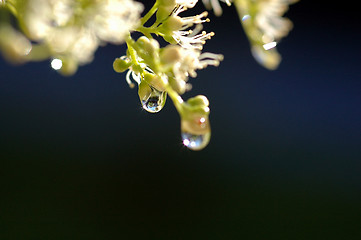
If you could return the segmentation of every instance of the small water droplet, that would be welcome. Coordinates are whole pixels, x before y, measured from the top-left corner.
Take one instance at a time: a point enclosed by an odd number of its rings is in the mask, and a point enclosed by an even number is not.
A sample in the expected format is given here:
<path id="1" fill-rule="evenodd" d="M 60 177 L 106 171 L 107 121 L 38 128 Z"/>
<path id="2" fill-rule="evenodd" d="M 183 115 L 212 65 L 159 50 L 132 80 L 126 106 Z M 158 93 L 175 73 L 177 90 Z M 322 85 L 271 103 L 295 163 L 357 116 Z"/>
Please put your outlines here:
<path id="1" fill-rule="evenodd" d="M 250 18 L 251 16 L 247 14 L 243 16 L 241 20 L 244 21 Z"/>
<path id="2" fill-rule="evenodd" d="M 160 111 L 164 106 L 166 101 L 166 92 L 159 91 L 156 89 L 152 87 L 151 86 L 152 91 L 150 91 L 149 95 L 144 97 L 141 101 L 142 103 L 143 108 L 147 111 L 151 113 L 156 113 Z"/>
<path id="3" fill-rule="evenodd" d="M 187 147 L 192 150 L 200 150 L 204 148 L 208 143 L 210 139 L 210 132 L 206 132 L 208 133 L 198 135 L 189 133 L 187 132 L 182 132 L 181 134 L 183 142 L 183 144 Z"/>

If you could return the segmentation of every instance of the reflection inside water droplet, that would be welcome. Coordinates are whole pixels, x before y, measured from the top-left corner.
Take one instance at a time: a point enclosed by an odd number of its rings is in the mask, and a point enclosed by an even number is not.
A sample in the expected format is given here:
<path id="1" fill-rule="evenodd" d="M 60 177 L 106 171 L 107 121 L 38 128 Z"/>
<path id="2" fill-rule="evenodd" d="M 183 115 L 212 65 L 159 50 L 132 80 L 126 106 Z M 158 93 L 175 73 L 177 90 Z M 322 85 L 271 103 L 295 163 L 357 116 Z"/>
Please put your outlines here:
<path id="1" fill-rule="evenodd" d="M 181 134 L 183 142 L 183 144 L 187 147 L 192 150 L 200 150 L 204 148 L 208 143 L 210 139 L 210 132 L 206 132 L 208 133 L 198 135 L 189 133 L 187 132 L 182 132 Z"/>
<path id="2" fill-rule="evenodd" d="M 151 113 L 156 113 L 160 111 L 164 106 L 166 101 L 166 92 L 162 92 L 152 87 L 150 87 L 151 89 L 150 93 L 141 100 L 142 106 L 145 110 Z"/>

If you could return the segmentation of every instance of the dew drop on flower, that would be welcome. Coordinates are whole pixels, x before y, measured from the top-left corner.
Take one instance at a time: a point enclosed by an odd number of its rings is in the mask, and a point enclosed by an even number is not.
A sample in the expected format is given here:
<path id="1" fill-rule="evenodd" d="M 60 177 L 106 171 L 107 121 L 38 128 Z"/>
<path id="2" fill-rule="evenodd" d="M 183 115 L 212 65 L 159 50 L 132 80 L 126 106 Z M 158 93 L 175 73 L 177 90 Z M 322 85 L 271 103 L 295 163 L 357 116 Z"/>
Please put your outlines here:
<path id="1" fill-rule="evenodd" d="M 147 96 L 141 100 L 142 104 L 142 107 L 147 111 L 151 113 L 156 113 L 160 111 L 164 106 L 166 101 L 166 92 L 162 92 L 152 87 L 151 86 L 152 91 L 150 92 L 148 96 Z"/>
<path id="2" fill-rule="evenodd" d="M 207 146 L 210 140 L 210 137 L 211 133 L 209 124 L 208 117 L 202 117 L 198 118 L 193 119 L 181 120 L 181 135 L 183 144 L 188 148 L 192 150 L 200 150 Z"/>

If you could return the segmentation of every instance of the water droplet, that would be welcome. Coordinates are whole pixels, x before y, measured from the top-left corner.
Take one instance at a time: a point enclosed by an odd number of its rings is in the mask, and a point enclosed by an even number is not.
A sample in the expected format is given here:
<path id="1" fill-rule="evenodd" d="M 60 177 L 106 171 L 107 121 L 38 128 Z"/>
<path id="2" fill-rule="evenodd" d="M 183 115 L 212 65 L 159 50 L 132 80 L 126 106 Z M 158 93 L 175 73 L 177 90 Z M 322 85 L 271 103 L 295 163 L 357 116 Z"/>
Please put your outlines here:
<path id="1" fill-rule="evenodd" d="M 211 132 L 209 123 L 208 116 L 204 116 L 200 115 L 202 116 L 197 116 L 193 118 L 186 119 L 182 119 L 181 124 L 181 135 L 183 143 L 185 146 L 192 150 L 200 150 L 207 146 L 208 142 L 209 144 Z"/>
<path id="2" fill-rule="evenodd" d="M 164 106 L 166 101 L 166 92 L 159 91 L 156 89 L 150 86 L 151 90 L 149 93 L 150 94 L 146 96 L 141 100 L 143 108 L 147 111 L 151 113 L 156 113 L 160 111 Z"/>
<path id="3" fill-rule="evenodd" d="M 247 14 L 245 15 L 240 19 L 243 21 L 244 21 L 250 18 L 251 16 Z"/>

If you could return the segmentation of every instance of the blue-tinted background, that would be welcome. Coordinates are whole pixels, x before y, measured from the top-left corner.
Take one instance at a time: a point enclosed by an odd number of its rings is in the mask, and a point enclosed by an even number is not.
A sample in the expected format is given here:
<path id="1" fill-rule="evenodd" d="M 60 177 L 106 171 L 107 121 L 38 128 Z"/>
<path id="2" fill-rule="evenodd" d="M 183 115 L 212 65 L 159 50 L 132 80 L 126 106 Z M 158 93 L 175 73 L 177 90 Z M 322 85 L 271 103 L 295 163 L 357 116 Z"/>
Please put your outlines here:
<path id="1" fill-rule="evenodd" d="M 128 88 L 124 75 L 112 71 L 113 59 L 124 54 L 125 48 L 117 46 L 102 47 L 97 51 L 94 62 L 80 69 L 75 76 L 66 78 L 53 71 L 48 62 L 28 64 L 14 67 L 0 59 L 0 239 L 223 239 L 361 239 L 361 123 L 360 22 L 356 9 L 351 6 L 342 6 L 302 1 L 291 7 L 287 15 L 294 23 L 294 30 L 278 46 L 284 60 L 277 71 L 268 71 L 258 65 L 251 57 L 249 47 L 234 8 L 225 9 L 224 15 L 205 26 L 205 30 L 217 32 L 215 37 L 207 43 L 205 50 L 224 54 L 225 58 L 220 67 L 199 71 L 198 78 L 191 80 L 194 89 L 184 97 L 206 94 L 211 103 L 212 140 L 207 148 L 199 152 L 193 152 L 181 146 L 179 118 L 170 100 L 159 114 L 149 114 L 141 109 L 136 90 Z"/>

